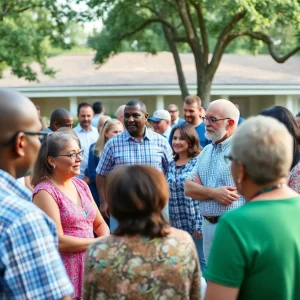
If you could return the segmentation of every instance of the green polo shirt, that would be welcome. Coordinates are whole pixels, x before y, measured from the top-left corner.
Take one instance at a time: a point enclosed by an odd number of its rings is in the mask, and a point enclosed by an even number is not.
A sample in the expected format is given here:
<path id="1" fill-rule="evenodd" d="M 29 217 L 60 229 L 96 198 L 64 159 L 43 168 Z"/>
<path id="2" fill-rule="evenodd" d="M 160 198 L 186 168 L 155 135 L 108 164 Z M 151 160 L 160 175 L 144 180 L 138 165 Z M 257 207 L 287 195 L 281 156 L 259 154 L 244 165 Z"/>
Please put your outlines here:
<path id="1" fill-rule="evenodd" d="M 226 286 L 240 289 L 238 299 L 248 300 L 253 299 L 291 300 L 300 299 L 300 196 L 288 199 L 255 201 L 249 202 L 242 207 L 227 213 L 221 218 L 217 226 L 205 276 L 207 280 Z"/>

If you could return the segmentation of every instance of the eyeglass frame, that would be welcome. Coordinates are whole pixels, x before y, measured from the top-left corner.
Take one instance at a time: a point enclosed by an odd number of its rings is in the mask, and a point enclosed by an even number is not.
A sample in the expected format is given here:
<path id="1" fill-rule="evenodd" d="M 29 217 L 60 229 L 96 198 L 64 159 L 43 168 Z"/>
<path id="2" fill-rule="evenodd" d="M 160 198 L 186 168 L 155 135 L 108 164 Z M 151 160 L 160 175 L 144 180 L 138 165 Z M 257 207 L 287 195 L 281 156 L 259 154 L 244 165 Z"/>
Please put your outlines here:
<path id="1" fill-rule="evenodd" d="M 210 124 L 214 124 L 218 121 L 223 120 L 228 120 L 226 119 L 230 120 L 232 118 L 222 118 L 218 119 L 214 117 L 208 117 L 204 116 L 206 117 L 202 117 L 203 122 L 204 122 L 208 121 Z"/>
<path id="2" fill-rule="evenodd" d="M 63 154 L 57 155 L 57 157 L 64 156 L 64 157 L 68 157 L 73 160 L 76 160 L 80 154 L 81 158 L 83 158 L 84 152 L 84 150 L 82 149 L 77 153 L 67 154 Z M 74 158 L 72 158 L 73 156 Z M 74 156 L 75 154 L 75 157 Z"/>
<path id="3" fill-rule="evenodd" d="M 40 143 L 49 133 L 50 132 L 42 131 L 37 132 L 31 131 L 18 131 L 9 139 L 7 143 L 1 144 L 0 145 L 2 147 L 6 147 L 10 145 L 11 144 L 13 144 L 17 137 L 20 133 L 24 133 L 26 135 L 39 135 L 39 137 Z"/>

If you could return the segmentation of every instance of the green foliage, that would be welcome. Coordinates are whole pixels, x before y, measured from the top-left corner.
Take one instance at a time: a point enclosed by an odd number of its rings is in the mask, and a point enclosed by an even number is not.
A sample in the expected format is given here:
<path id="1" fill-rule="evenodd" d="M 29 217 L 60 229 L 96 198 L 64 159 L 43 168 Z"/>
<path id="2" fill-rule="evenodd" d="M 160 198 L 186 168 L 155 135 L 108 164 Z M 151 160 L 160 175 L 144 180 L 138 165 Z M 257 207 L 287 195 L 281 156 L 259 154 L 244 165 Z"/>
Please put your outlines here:
<path id="1" fill-rule="evenodd" d="M 128 0 L 124 1 L 108 0 L 91 0 L 86 3 L 93 11 L 94 16 L 103 18 L 104 28 L 101 33 L 96 34 L 89 39 L 89 45 L 97 51 L 95 62 L 102 63 L 112 55 L 124 51 L 147 51 L 151 53 L 168 50 L 168 46 L 164 39 L 161 22 L 152 23 L 129 37 L 127 34 L 134 31 L 145 22 L 152 18 L 157 18 L 156 12 L 160 13 L 163 19 L 172 24 L 178 29 L 179 34 L 186 34 L 176 6 L 176 0 Z M 245 11 L 247 15 L 234 27 L 233 32 L 248 30 L 264 32 L 274 38 L 278 43 L 277 47 L 278 53 L 285 53 L 297 44 L 297 37 L 300 41 L 300 11 L 299 2 L 295 0 L 227 0 L 223 1 L 209 0 L 194 0 L 201 5 L 207 31 L 211 54 L 223 29 L 231 20 L 233 16 L 240 12 Z M 237 52 L 266 53 L 266 49 L 261 42 L 255 41 L 251 38 L 243 36 L 233 42 L 225 52 Z M 200 35 L 196 13 L 191 1 L 185 0 L 192 14 L 194 26 Z M 180 43 L 178 47 L 180 52 L 191 51 L 189 45 Z M 288 34 L 289 39 L 285 38 Z"/>
<path id="2" fill-rule="evenodd" d="M 145 51 L 152 53 L 164 50 L 168 47 L 173 55 L 177 71 L 179 83 L 183 96 L 188 94 L 187 88 L 178 52 L 189 51 L 194 55 L 197 74 L 197 95 L 208 101 L 212 80 L 224 53 L 229 51 L 239 52 L 264 53 L 268 52 L 277 62 L 282 63 L 300 50 L 300 0 L 294 0 L 154 0 L 89 0 L 85 2 L 91 10 L 89 15 L 83 16 L 89 19 L 101 17 L 104 25 L 102 32 L 90 38 L 89 45 L 96 50 L 95 62 L 102 64 L 109 58 L 121 51 Z"/>
<path id="3" fill-rule="evenodd" d="M 31 68 L 31 62 L 37 62 L 42 72 L 47 75 L 54 76 L 54 70 L 47 67 L 46 61 L 48 54 L 49 43 L 61 47 L 69 47 L 73 45 L 66 39 L 68 34 L 65 30 L 70 18 L 74 13 L 65 6 L 58 3 L 61 1 L 51 0 L 0 0 L 0 78 L 4 69 L 10 67 L 13 74 L 19 77 L 23 77 L 30 81 L 37 80 L 37 72 Z"/>

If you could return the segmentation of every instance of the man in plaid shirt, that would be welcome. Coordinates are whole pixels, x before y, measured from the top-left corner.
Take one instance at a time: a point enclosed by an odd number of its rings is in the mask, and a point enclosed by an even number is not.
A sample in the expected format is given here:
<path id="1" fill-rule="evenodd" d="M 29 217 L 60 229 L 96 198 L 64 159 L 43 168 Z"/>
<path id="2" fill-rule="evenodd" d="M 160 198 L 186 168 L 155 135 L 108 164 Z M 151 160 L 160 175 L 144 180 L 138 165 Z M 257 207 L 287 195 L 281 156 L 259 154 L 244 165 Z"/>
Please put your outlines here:
<path id="1" fill-rule="evenodd" d="M 110 171 L 121 165 L 127 165 L 142 164 L 149 165 L 160 170 L 166 174 L 168 170 L 169 162 L 172 161 L 172 150 L 166 138 L 150 130 L 145 126 L 148 116 L 145 104 L 138 100 L 132 100 L 126 104 L 124 115 L 124 123 L 126 130 L 108 141 L 101 156 L 96 172 L 98 174 L 96 179 L 100 200 L 100 209 L 103 216 L 108 217 L 107 209 L 108 209 L 105 197 L 106 183 L 106 177 Z M 116 225 L 114 222 L 111 222 L 111 232 L 115 229 Z M 167 206 L 164 213 L 168 216 L 168 208 Z"/>
<path id="2" fill-rule="evenodd" d="M 58 242 L 55 225 L 46 215 L 31 202 L 31 192 L 15 179 L 29 174 L 40 147 L 39 137 L 47 133 L 41 132 L 41 125 L 34 104 L 19 93 L 1 89 L 0 94 L 0 110 L 2 114 L 0 121 L 0 249 L 0 299 L 71 299 L 68 295 L 72 294 L 73 288 L 67 276 L 57 248 Z"/>

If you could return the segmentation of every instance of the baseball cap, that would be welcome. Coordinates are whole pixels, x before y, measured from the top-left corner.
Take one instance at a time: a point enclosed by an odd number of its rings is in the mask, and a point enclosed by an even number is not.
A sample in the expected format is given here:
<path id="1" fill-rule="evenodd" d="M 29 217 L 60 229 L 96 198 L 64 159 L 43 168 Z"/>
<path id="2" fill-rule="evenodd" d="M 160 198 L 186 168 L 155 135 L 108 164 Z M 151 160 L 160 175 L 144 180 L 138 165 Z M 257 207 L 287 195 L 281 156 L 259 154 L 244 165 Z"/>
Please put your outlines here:
<path id="1" fill-rule="evenodd" d="M 156 110 L 153 114 L 153 116 L 149 118 L 148 119 L 148 120 L 156 122 L 158 122 L 162 120 L 166 120 L 170 121 L 171 119 L 170 113 L 166 110 Z"/>

